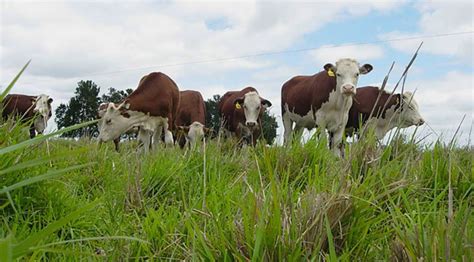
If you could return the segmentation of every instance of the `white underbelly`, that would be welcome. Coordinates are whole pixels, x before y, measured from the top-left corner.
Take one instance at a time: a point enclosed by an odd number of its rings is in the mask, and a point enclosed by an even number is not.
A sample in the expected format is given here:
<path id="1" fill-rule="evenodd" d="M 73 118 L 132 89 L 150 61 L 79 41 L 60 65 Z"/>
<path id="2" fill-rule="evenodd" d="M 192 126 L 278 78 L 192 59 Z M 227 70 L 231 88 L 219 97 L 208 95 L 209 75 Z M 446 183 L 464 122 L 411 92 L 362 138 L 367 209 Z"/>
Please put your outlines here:
<path id="1" fill-rule="evenodd" d="M 148 131 L 154 132 L 155 131 L 159 128 L 161 128 L 168 125 L 168 118 L 166 117 L 149 116 L 147 119 L 141 122 L 136 125 L 145 130 Z"/>
<path id="2" fill-rule="evenodd" d="M 285 113 L 289 118 L 292 122 L 295 122 L 296 126 L 304 128 L 311 129 L 316 127 L 316 123 L 314 118 L 314 114 L 312 109 L 305 115 L 300 115 L 294 112 L 292 112 L 288 109 L 288 105 L 286 105 L 286 111 Z"/>

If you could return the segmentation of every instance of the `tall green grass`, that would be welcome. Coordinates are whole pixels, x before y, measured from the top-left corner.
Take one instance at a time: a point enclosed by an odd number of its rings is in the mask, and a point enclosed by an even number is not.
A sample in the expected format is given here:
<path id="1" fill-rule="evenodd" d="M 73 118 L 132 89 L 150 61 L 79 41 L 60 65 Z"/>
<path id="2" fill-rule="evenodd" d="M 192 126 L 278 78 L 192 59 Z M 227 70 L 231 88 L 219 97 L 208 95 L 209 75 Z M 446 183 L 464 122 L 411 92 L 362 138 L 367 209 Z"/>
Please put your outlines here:
<path id="1" fill-rule="evenodd" d="M 293 260 L 320 259 L 339 260 L 384 260 L 392 258 L 471 261 L 473 257 L 472 170 L 472 148 L 450 149 L 439 142 L 430 149 L 405 143 L 398 145 L 398 153 L 394 154 L 391 145 L 383 151 L 363 142 L 352 145 L 345 159 L 338 159 L 326 148 L 325 141 L 311 140 L 304 145 L 295 144 L 290 148 L 258 146 L 254 148 L 236 149 L 225 143 L 209 142 L 204 150 L 184 151 L 177 148 L 161 148 L 147 156 L 137 152 L 135 143 L 124 143 L 122 154 L 114 153 L 112 146 L 99 148 L 93 141 L 75 141 L 58 139 L 50 141 L 52 165 L 59 170 L 90 163 L 96 164 L 68 171 L 66 175 L 9 191 L 10 198 L 2 195 L 2 208 L 0 212 L 3 219 L 0 236 L 25 239 L 58 220 L 93 202 L 95 208 L 84 211 L 80 218 L 69 222 L 30 248 L 33 252 L 25 253 L 23 257 L 36 259 L 97 258 L 103 255 L 112 260 L 126 259 Z M 44 162 L 42 166 L 27 167 L 2 176 L 2 186 L 41 174 L 50 169 Z M 23 156 L 23 161 L 43 158 L 46 145 L 39 145 Z M 452 192 L 452 215 L 449 214 L 449 197 L 450 187 Z M 144 240 L 135 242 L 121 236 Z M 379 155 L 377 159 L 372 159 L 371 154 Z"/>

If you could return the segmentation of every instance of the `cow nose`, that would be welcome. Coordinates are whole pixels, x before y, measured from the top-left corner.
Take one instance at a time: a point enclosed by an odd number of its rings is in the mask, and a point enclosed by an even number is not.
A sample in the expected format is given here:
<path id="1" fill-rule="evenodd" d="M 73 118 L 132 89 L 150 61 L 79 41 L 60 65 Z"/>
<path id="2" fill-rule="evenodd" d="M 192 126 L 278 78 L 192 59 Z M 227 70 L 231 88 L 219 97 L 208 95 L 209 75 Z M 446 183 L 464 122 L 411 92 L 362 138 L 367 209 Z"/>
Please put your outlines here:
<path id="1" fill-rule="evenodd" d="M 424 124 L 426 122 L 422 119 L 420 119 L 418 123 L 418 126 L 420 126 Z"/>
<path id="2" fill-rule="evenodd" d="M 245 124 L 249 127 L 254 127 L 256 123 L 254 122 L 248 122 Z"/>
<path id="3" fill-rule="evenodd" d="M 346 84 L 342 86 L 343 92 L 343 93 L 348 94 L 355 94 L 355 89 L 354 85 L 350 84 Z"/>

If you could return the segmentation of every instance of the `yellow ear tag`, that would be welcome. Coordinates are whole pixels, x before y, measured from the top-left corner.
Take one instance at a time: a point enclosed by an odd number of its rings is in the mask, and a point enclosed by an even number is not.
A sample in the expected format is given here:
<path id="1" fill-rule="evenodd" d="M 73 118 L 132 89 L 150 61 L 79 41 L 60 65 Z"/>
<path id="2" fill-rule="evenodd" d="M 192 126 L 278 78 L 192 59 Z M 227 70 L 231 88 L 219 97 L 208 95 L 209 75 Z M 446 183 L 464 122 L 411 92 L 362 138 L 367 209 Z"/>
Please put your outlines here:
<path id="1" fill-rule="evenodd" d="M 236 103 L 235 105 L 236 109 L 241 109 L 241 107 L 240 103 Z"/>
<path id="2" fill-rule="evenodd" d="M 330 69 L 328 70 L 328 74 L 330 77 L 334 77 L 335 76 L 334 72 Z"/>

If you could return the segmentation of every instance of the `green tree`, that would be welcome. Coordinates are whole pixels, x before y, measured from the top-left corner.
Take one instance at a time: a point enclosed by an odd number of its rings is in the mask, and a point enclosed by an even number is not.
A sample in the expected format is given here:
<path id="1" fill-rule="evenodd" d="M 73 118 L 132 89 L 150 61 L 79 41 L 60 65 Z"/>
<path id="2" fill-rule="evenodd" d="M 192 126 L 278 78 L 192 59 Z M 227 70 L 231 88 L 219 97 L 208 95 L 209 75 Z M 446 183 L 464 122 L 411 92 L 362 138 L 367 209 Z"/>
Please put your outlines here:
<path id="1" fill-rule="evenodd" d="M 267 144 L 272 145 L 276 136 L 276 131 L 278 127 L 278 124 L 274 115 L 270 115 L 268 111 L 265 111 L 262 118 L 262 122 L 263 136 Z"/>
<path id="2" fill-rule="evenodd" d="M 56 111 L 56 116 L 55 120 L 59 128 L 61 128 L 80 123 L 92 120 L 97 118 L 97 110 L 101 100 L 99 97 L 100 88 L 91 80 L 77 82 L 79 83 L 75 91 L 75 96 L 71 98 L 68 104 L 60 104 Z M 92 125 L 61 134 L 64 137 L 70 137 L 93 136 L 98 133 L 97 125 Z"/>
<path id="3" fill-rule="evenodd" d="M 129 95 L 134 91 L 131 89 L 121 90 L 117 90 L 114 88 L 110 87 L 107 94 L 103 94 L 101 98 L 102 102 L 109 102 L 118 103 L 122 101 Z"/>
<path id="4" fill-rule="evenodd" d="M 220 128 L 220 117 L 218 108 L 218 104 L 221 98 L 221 95 L 214 95 L 212 98 L 205 101 L 206 111 L 206 126 L 214 130 L 214 135 L 217 134 Z M 276 131 L 278 127 L 278 124 L 275 117 L 267 112 L 269 111 L 265 111 L 262 118 L 262 122 L 263 136 L 267 144 L 272 144 L 276 136 Z"/>
<path id="5" fill-rule="evenodd" d="M 206 119 L 205 119 L 207 127 L 212 129 L 213 131 L 213 136 L 215 136 L 218 132 L 220 128 L 220 118 L 218 108 L 218 104 L 222 96 L 218 95 L 214 95 L 213 98 L 209 99 L 205 101 L 206 113 Z"/>

